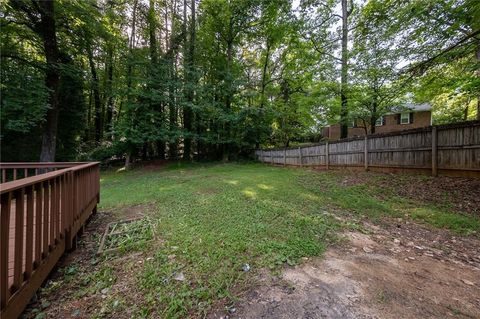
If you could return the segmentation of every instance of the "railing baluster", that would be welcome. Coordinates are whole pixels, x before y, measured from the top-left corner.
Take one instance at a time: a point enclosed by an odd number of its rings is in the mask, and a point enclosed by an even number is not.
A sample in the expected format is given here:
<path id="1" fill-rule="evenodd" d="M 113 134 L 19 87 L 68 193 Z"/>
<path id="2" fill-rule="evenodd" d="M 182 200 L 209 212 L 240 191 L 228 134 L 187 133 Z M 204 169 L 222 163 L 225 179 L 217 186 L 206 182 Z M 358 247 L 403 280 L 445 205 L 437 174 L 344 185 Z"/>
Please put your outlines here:
<path id="1" fill-rule="evenodd" d="M 29 279 L 33 270 L 33 262 L 34 244 L 33 240 L 34 230 L 34 190 L 33 186 L 29 186 L 26 190 L 27 194 L 27 199 L 26 222 L 26 243 L 25 247 L 26 251 L 25 256 L 25 277 Z"/>
<path id="2" fill-rule="evenodd" d="M 20 288 L 23 281 L 23 258 L 24 226 L 24 213 L 25 197 L 24 199 L 25 190 L 23 187 L 15 192 L 15 206 L 16 210 L 15 215 L 15 234 L 14 273 L 13 289 L 15 291 Z"/>
<path id="3" fill-rule="evenodd" d="M 56 206 L 57 184 L 56 179 L 55 177 L 52 181 L 51 187 L 50 206 L 51 211 L 50 212 L 50 221 L 51 219 L 50 226 L 50 239 L 49 239 L 51 246 L 52 250 L 55 245 L 55 240 L 56 236 L 55 232 L 56 228 L 56 214 L 57 216 Z"/>
<path id="4" fill-rule="evenodd" d="M 64 221 L 64 229 L 65 233 L 66 249 L 68 250 L 72 249 L 72 242 L 71 225 L 72 201 L 71 193 L 72 187 L 71 179 L 72 175 L 71 170 L 65 174 L 65 190 Z"/>
<path id="5" fill-rule="evenodd" d="M 55 202 L 56 206 L 57 215 L 56 218 L 57 221 L 56 226 L 56 236 L 57 241 L 60 240 L 62 231 L 61 228 L 61 224 L 62 220 L 61 215 L 62 211 L 61 210 L 61 200 L 62 196 L 61 192 L 62 176 L 57 177 L 57 193 Z"/>
<path id="6" fill-rule="evenodd" d="M 61 178 L 61 197 L 60 201 L 61 211 L 60 217 L 61 215 L 61 234 L 63 238 L 65 234 L 66 224 L 66 217 L 67 213 L 66 208 L 66 175 L 62 175 Z"/>
<path id="7" fill-rule="evenodd" d="M 34 265 L 36 269 L 41 261 L 42 241 L 42 227 L 43 195 L 43 190 L 42 183 L 40 183 L 35 186 L 36 190 L 35 197 L 36 201 L 35 210 L 35 248 Z"/>
<path id="8" fill-rule="evenodd" d="M 49 251 L 49 221 L 51 212 L 50 207 L 50 184 L 49 180 L 44 182 L 43 202 L 44 206 L 43 217 L 43 258 L 44 258 L 48 255 Z"/>
<path id="9" fill-rule="evenodd" d="M 1 204 L 0 231 L 1 229 L 0 236 L 1 241 L 0 248 L 1 249 L 0 256 L 0 307 L 3 309 L 6 305 L 10 295 L 9 290 L 8 276 L 9 254 L 9 237 L 10 221 L 11 199 L 11 193 L 2 194 L 0 200 Z"/>
<path id="10" fill-rule="evenodd" d="M 80 200 L 78 189 L 79 178 L 79 174 L 78 172 L 74 172 L 74 194 L 75 208 L 73 214 L 73 219 L 72 224 L 75 224 L 77 219 L 77 215 L 79 210 L 79 206 Z"/>

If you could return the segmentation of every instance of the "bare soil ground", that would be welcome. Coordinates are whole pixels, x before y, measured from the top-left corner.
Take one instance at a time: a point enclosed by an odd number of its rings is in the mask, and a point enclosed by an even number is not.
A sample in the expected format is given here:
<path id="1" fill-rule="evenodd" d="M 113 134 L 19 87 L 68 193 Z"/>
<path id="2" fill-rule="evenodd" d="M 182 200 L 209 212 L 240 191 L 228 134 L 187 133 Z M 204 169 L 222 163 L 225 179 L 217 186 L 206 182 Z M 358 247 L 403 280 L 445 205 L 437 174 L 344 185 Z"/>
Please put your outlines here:
<path id="1" fill-rule="evenodd" d="M 444 176 L 432 177 L 424 175 L 405 175 L 389 173 L 361 172 L 352 173 L 348 171 L 343 170 L 341 171 L 331 171 L 331 173 L 336 174 L 342 177 L 342 186 L 347 187 L 362 184 L 370 184 L 393 192 L 395 195 L 416 201 L 448 206 L 455 210 L 469 213 L 473 215 L 480 216 L 480 179 L 455 177 Z M 378 198 L 382 200 L 382 194 L 378 194 Z M 318 171 L 316 168 L 312 170 Z"/>
<path id="2" fill-rule="evenodd" d="M 125 208 L 114 214 L 110 212 L 102 211 L 92 216 L 79 240 L 77 249 L 65 255 L 59 262 L 42 289 L 32 301 L 21 318 L 30 318 L 39 319 L 44 318 L 81 319 L 92 318 L 94 314 L 98 317 L 106 318 L 110 317 L 104 301 L 107 296 L 122 295 L 131 300 L 142 302 L 142 296 L 135 289 L 135 275 L 143 266 L 143 261 L 149 257 L 139 252 L 130 253 L 120 258 L 113 256 L 106 263 L 110 268 L 115 270 L 115 275 L 109 278 L 108 272 L 96 274 L 99 270 L 100 264 L 97 255 L 99 244 L 99 239 L 103 234 L 108 223 L 116 221 L 145 216 L 145 212 L 149 210 L 150 206 L 136 205 Z M 85 291 L 85 294 L 79 293 L 86 286 L 91 284 L 86 280 L 101 281 L 114 280 L 114 284 L 109 289 L 95 293 Z M 79 278 L 77 273 L 72 275 L 73 280 L 68 280 L 68 267 L 75 266 L 76 271 L 83 274 L 83 278 Z M 121 316 L 115 315 L 118 319 L 134 318 L 133 309 L 128 309 Z M 92 274 L 92 278 L 87 277 Z"/>
<path id="3" fill-rule="evenodd" d="M 346 241 L 329 249 L 322 258 L 311 259 L 294 268 L 285 268 L 278 278 L 265 272 L 260 272 L 256 287 L 246 292 L 235 306 L 226 310 L 220 309 L 212 314 L 210 318 L 472 318 L 480 318 L 480 241 L 473 238 L 459 238 L 443 230 L 427 228 L 407 221 L 393 220 L 380 226 L 363 223 L 367 233 L 349 232 L 343 234 Z"/>

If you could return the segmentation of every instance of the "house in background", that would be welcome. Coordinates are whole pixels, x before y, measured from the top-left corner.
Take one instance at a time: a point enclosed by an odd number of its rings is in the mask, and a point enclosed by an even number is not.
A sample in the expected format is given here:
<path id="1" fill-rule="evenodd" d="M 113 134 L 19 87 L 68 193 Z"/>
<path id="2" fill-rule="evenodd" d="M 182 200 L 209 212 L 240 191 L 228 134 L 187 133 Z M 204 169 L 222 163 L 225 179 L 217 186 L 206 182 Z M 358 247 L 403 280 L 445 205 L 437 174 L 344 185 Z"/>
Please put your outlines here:
<path id="1" fill-rule="evenodd" d="M 404 105 L 401 110 L 393 111 L 382 116 L 376 121 L 375 133 L 387 133 L 409 129 L 430 126 L 432 122 L 431 106 L 429 103 L 417 104 L 408 103 Z M 366 136 L 366 131 L 371 132 L 371 131 L 368 123 L 366 128 L 362 120 L 354 120 L 348 130 L 348 137 Z M 340 124 L 337 123 L 326 127 L 322 130 L 323 137 L 332 140 L 340 139 Z"/>

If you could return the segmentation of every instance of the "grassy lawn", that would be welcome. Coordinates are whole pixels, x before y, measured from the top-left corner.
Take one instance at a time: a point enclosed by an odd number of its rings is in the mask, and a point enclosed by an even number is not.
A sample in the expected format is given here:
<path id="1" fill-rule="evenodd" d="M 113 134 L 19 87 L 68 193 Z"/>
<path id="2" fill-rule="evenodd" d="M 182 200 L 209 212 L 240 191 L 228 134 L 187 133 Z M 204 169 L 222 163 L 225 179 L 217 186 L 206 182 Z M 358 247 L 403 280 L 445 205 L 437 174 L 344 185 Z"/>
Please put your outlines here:
<path id="1" fill-rule="evenodd" d="M 390 189 L 371 183 L 357 183 L 345 185 L 344 175 L 334 172 L 313 172 L 306 169 L 273 167 L 260 164 L 236 164 L 184 165 L 176 164 L 156 170 L 136 170 L 125 172 L 107 172 L 102 174 L 100 211 L 117 211 L 140 204 L 154 225 L 157 240 L 136 248 L 151 256 L 134 273 L 136 286 L 141 300 L 135 302 L 137 316 L 172 317 L 201 316 L 208 312 L 214 302 L 222 300 L 227 304 L 235 298 L 235 293 L 247 286 L 254 273 L 260 269 L 278 270 L 285 264 L 292 265 L 297 263 L 304 257 L 321 255 L 328 245 L 336 239 L 336 231 L 348 227 L 359 227 L 351 217 L 344 223 L 333 215 L 366 217 L 374 221 L 380 221 L 385 217 L 408 217 L 434 226 L 448 228 L 459 233 L 479 233 L 480 221 L 472 216 L 455 213 L 446 205 L 441 206 L 416 202 L 396 196 Z M 118 312 L 129 306 L 127 301 L 116 295 L 114 299 L 105 301 L 114 303 Z M 107 273 L 106 278 L 116 277 L 110 267 L 99 268 L 97 282 Z M 116 280 L 106 280 L 102 287 L 115 284 Z M 183 274 L 184 280 L 174 280 L 178 274 Z M 251 271 L 242 271 L 246 264 L 251 267 Z M 376 174 L 374 179 L 386 178 L 381 174 Z"/>

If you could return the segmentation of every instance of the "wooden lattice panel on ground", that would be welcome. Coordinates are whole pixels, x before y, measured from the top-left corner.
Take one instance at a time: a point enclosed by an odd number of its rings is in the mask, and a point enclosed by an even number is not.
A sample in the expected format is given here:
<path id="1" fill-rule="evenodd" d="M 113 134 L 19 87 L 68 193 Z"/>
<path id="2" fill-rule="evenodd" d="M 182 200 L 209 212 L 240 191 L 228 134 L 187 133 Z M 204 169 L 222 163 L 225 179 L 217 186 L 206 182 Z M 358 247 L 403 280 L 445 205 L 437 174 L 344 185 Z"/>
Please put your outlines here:
<path id="1" fill-rule="evenodd" d="M 99 249 L 97 253 L 101 254 L 119 251 L 123 251 L 138 248 L 150 241 L 154 238 L 154 231 L 151 220 L 147 218 L 135 218 L 137 219 L 132 219 L 109 223 L 102 238 Z"/>

